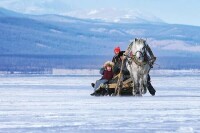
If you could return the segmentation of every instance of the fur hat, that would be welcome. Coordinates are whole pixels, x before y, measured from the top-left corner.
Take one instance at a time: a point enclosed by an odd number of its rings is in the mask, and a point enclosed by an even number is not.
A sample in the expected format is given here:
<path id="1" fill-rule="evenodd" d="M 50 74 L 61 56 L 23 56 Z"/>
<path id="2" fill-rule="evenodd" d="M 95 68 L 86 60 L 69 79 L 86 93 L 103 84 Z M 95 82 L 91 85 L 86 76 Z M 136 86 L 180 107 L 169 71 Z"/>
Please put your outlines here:
<path id="1" fill-rule="evenodd" d="M 110 61 L 108 61 L 104 63 L 104 66 L 107 67 L 108 66 L 113 67 L 114 65 L 114 63 Z"/>

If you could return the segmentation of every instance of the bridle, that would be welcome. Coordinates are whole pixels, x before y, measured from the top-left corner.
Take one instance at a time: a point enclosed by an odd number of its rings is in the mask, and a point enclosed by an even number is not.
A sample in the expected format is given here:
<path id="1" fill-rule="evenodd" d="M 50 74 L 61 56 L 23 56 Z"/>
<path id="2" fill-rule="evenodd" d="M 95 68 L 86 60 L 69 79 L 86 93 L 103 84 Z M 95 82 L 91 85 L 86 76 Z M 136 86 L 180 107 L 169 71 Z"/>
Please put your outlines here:
<path id="1" fill-rule="evenodd" d="M 140 51 L 136 51 L 134 55 L 136 56 L 137 53 L 139 53 L 143 56 L 141 57 L 144 57 L 144 53 L 143 53 Z"/>
<path id="2" fill-rule="evenodd" d="M 147 64 L 148 63 L 143 60 L 142 62 L 140 61 L 138 61 L 137 57 L 136 59 L 136 54 L 139 53 L 141 54 L 144 59 L 145 57 L 146 49 L 146 45 L 142 48 L 144 48 L 144 53 L 140 51 L 137 51 L 133 54 L 131 50 L 127 56 L 128 59 L 130 59 L 129 62 L 135 61 L 133 62 L 139 66 L 143 66 Z M 132 50 L 132 47 L 131 48 Z"/>

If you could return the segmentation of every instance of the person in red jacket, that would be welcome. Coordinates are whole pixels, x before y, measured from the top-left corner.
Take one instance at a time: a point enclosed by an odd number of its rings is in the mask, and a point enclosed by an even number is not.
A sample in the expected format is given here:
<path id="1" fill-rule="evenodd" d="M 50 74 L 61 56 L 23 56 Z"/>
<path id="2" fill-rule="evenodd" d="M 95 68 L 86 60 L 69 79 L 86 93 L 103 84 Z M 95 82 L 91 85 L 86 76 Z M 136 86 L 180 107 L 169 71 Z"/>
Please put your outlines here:
<path id="1" fill-rule="evenodd" d="M 95 84 L 94 83 L 90 84 L 92 85 L 93 88 L 94 86 L 94 93 L 90 94 L 93 96 L 93 95 L 97 95 L 97 90 L 99 90 L 101 85 L 106 83 L 113 78 L 114 74 L 112 69 L 114 65 L 113 62 L 109 61 L 108 61 L 104 64 L 103 68 L 100 69 L 100 74 L 103 75 L 101 79 L 97 80 Z"/>

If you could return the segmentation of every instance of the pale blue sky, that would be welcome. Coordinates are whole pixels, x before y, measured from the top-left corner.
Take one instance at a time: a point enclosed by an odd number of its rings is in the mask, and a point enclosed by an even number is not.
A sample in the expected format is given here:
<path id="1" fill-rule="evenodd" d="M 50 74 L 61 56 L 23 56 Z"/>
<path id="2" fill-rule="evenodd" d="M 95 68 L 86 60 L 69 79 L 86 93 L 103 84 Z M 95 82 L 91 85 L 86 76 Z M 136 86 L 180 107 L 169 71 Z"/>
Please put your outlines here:
<path id="1" fill-rule="evenodd" d="M 58 14 L 74 10 L 94 9 L 107 8 L 128 9 L 138 10 L 147 14 L 149 13 L 152 14 L 168 23 L 184 24 L 191 25 L 196 25 L 200 26 L 200 0 L 0 0 L 0 7 L 2 7 L 20 12 L 30 13 L 35 14 L 54 13 L 58 13 Z"/>

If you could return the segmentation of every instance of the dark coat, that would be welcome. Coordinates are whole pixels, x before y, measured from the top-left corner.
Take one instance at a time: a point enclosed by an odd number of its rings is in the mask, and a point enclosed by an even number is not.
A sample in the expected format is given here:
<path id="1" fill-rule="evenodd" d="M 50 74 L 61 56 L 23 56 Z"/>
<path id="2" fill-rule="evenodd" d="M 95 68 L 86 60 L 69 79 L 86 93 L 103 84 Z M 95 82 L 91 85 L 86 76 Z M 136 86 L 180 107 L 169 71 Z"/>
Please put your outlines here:
<path id="1" fill-rule="evenodd" d="M 115 55 L 112 60 L 112 61 L 115 65 L 119 60 L 120 62 L 120 56 L 124 56 L 122 55 L 126 52 L 124 51 L 120 51 L 119 54 Z"/>
<path id="2" fill-rule="evenodd" d="M 119 56 L 117 55 L 115 55 L 112 60 L 112 61 L 115 65 L 118 61 L 119 59 Z"/>
<path id="3" fill-rule="evenodd" d="M 122 63 L 122 60 L 120 59 L 119 58 L 118 62 L 115 63 L 113 70 L 115 75 L 116 75 L 120 72 Z M 125 59 L 122 70 L 123 75 L 130 75 L 130 74 L 126 66 L 126 62 L 125 64 L 126 61 Z"/>

